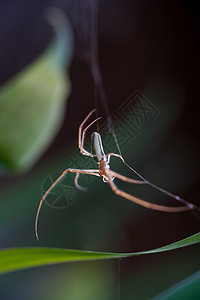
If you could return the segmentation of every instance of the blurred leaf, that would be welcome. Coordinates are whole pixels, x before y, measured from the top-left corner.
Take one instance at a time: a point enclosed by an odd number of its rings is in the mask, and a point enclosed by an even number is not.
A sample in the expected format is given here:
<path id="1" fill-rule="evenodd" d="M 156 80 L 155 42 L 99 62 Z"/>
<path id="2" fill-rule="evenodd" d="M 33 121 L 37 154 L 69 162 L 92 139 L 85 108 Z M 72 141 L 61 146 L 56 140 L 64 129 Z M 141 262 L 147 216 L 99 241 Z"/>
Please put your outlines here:
<path id="1" fill-rule="evenodd" d="M 199 290 L 200 284 L 200 272 L 196 272 L 196 273 L 190 276 L 177 284 L 161 294 L 151 299 L 154 300 L 177 300 L 179 299 L 183 300 L 194 299 L 198 299 L 200 288 Z"/>
<path id="2" fill-rule="evenodd" d="M 64 249 L 48 248 L 24 248 L 1 250 L 0 253 L 0 273 L 4 273 L 22 269 L 26 268 L 60 263 L 76 261 L 102 260 L 105 259 L 114 259 L 146 254 L 150 254 L 162 252 L 176 249 L 195 244 L 200 242 L 200 233 L 196 234 L 184 239 L 166 246 L 152 250 L 145 251 L 132 253 L 115 253 L 101 252 L 85 251 Z"/>
<path id="3" fill-rule="evenodd" d="M 111 265 L 106 262 L 102 263 L 97 262 L 89 263 L 81 263 L 77 263 L 72 265 L 67 268 L 58 268 L 51 273 L 52 275 L 48 280 L 49 285 L 51 285 L 51 289 L 45 289 L 42 294 L 42 296 L 40 292 L 39 297 L 42 299 L 46 299 L 50 300 L 59 299 L 82 300 L 94 299 L 97 300 L 108 300 L 117 299 L 113 296 L 116 296 L 116 291 L 115 287 L 116 281 L 115 268 L 111 268 Z M 19 276 L 19 273 L 15 274 Z"/>
<path id="4" fill-rule="evenodd" d="M 65 66 L 71 56 L 71 47 L 72 41 L 71 36 L 71 32 L 65 18 L 61 12 L 55 9 L 51 9 L 48 19 L 55 30 L 55 39 L 43 54 L 24 70 L 0 88 L 0 159 L 5 164 L 7 169 L 17 171 L 25 170 L 33 165 L 42 154 L 55 136 L 63 119 L 63 115 L 65 110 L 66 98 L 70 90 L 70 84 L 68 79 L 65 74 Z"/>

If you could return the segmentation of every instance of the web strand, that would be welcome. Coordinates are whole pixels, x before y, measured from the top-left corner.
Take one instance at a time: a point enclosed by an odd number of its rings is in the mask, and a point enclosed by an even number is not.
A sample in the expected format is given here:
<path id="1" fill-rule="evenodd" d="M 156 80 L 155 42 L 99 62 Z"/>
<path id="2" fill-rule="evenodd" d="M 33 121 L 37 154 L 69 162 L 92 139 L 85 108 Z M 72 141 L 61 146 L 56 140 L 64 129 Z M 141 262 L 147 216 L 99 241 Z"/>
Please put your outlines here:
<path id="1" fill-rule="evenodd" d="M 90 0 L 90 24 L 89 28 L 90 34 L 90 67 L 94 82 L 96 94 L 95 95 L 95 107 L 97 112 L 97 105 L 98 95 L 101 102 L 105 112 L 107 119 L 107 126 L 114 139 L 116 145 L 119 153 L 121 157 L 123 157 L 117 138 L 112 119 L 107 101 L 106 95 L 101 74 L 100 69 L 98 55 L 98 36 L 99 38 L 98 29 L 98 0 Z M 174 199 L 191 208 L 196 208 L 196 206 L 174 194 L 169 192 L 162 188 L 148 181 L 133 168 L 123 159 L 123 163 L 133 172 L 147 184 L 153 188 L 170 197 Z"/>
<path id="2" fill-rule="evenodd" d="M 98 55 L 98 36 L 99 38 L 98 31 L 98 0 L 90 0 L 91 8 L 90 29 L 90 47 L 91 45 L 90 52 L 91 52 L 90 59 L 90 64 L 91 72 L 93 76 L 94 82 L 98 92 L 99 98 L 106 114 L 107 120 L 107 126 L 115 141 L 119 154 L 122 156 L 121 149 L 120 149 L 116 134 L 114 128 L 111 116 L 106 97 L 106 95 L 100 70 Z M 97 110 L 97 106 L 95 106 L 96 108 Z"/>

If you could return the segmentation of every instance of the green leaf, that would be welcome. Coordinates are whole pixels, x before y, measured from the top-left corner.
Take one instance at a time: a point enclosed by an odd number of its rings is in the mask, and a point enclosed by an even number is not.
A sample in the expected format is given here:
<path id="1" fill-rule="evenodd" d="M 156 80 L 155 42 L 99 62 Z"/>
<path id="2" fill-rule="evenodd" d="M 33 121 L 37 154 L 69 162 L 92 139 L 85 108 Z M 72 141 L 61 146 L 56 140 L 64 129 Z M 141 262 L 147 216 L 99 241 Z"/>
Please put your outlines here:
<path id="1" fill-rule="evenodd" d="M 168 289 L 164 292 L 153 298 L 150 300 L 175 300 L 179 299 L 183 300 L 194 299 L 198 299 L 199 297 L 200 277 L 200 273 L 199 271 L 187 278 L 181 281 L 172 287 Z"/>
<path id="2" fill-rule="evenodd" d="M 49 19 L 55 31 L 55 37 L 45 52 L 38 58 L 21 72 L 2 86 L 0 90 L 0 159 L 7 169 L 14 171 L 21 171 L 25 170 L 33 165 L 46 149 L 56 134 L 62 122 L 66 103 L 66 98 L 69 94 L 70 88 L 69 80 L 65 74 L 66 65 L 69 61 L 71 56 L 71 48 L 72 42 L 70 29 L 63 15 L 60 11 L 53 9 L 49 15 Z"/>
<path id="3" fill-rule="evenodd" d="M 200 242 L 200 233 L 196 234 L 184 239 L 166 246 L 152 250 L 145 251 L 132 253 L 113 253 L 103 252 L 85 251 L 64 249 L 50 248 L 17 248 L 1 250 L 0 253 L 0 273 L 4 273 L 18 270 L 33 267 L 54 264 L 70 262 L 81 261 L 102 260 L 107 259 L 114 259 L 134 256 L 139 255 L 150 254 L 162 252 L 176 249 L 195 244 Z"/>

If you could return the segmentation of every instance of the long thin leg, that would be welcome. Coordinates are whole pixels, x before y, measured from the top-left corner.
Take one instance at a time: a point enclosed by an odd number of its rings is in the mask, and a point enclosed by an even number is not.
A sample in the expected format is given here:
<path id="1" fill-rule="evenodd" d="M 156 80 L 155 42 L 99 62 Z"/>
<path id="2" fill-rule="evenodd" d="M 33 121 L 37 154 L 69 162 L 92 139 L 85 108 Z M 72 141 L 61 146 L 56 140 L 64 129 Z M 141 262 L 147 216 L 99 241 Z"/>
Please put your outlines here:
<path id="1" fill-rule="evenodd" d="M 132 179 L 117 173 L 109 169 L 109 173 L 113 176 L 117 178 L 126 182 L 137 184 L 147 184 L 145 183 L 147 182 L 143 181 Z"/>
<path id="2" fill-rule="evenodd" d="M 141 175 L 133 168 L 124 161 L 122 162 L 139 177 L 147 183 L 145 184 L 147 184 L 152 187 L 172 198 L 178 201 L 187 206 L 191 209 L 197 209 L 199 208 L 195 205 L 183 199 L 177 195 L 174 194 L 154 184 L 147 180 Z"/>
<path id="3" fill-rule="evenodd" d="M 108 182 L 110 186 L 114 193 L 135 203 L 150 209 L 161 211 L 170 212 L 179 212 L 183 211 L 190 210 L 194 209 L 194 207 L 183 206 L 177 207 L 171 207 L 154 204 L 148 202 L 131 195 L 121 190 L 116 186 L 112 180 L 112 178 L 109 171 L 108 172 L 106 169 L 105 174 L 108 179 Z"/>
<path id="4" fill-rule="evenodd" d="M 78 138 L 79 142 L 79 146 L 80 152 L 84 155 L 93 157 L 93 155 L 84 149 L 82 143 L 83 139 L 82 138 L 82 129 L 84 125 L 89 118 L 95 111 L 95 109 L 93 109 L 86 117 L 80 125 L 79 128 L 79 136 Z"/>
<path id="5" fill-rule="evenodd" d="M 79 173 L 87 174 L 97 176 L 99 176 L 100 175 L 96 173 L 100 171 L 98 170 L 89 170 L 71 169 L 66 169 L 62 174 L 50 187 L 46 192 L 40 201 L 37 211 L 35 221 L 35 233 L 37 240 L 39 240 L 38 231 L 38 220 L 41 207 L 43 202 L 46 198 L 50 192 L 64 177 L 68 172 Z"/>
<path id="6" fill-rule="evenodd" d="M 84 148 L 84 144 L 85 134 L 88 128 L 101 118 L 101 117 L 98 118 L 93 121 L 82 131 L 82 129 L 84 125 L 89 118 L 95 111 L 95 109 L 93 109 L 86 117 L 83 121 L 79 127 L 79 145 L 80 153 L 87 156 L 93 157 L 94 155 L 86 150 Z"/>
<path id="7" fill-rule="evenodd" d="M 95 109 L 93 109 L 86 117 L 80 125 L 79 128 L 79 147 L 81 154 L 92 157 L 96 156 L 95 155 L 91 153 L 84 149 L 84 141 L 86 132 L 88 129 L 90 127 L 96 122 L 100 119 L 101 119 L 101 117 L 97 118 L 93 121 L 83 130 L 82 129 L 84 125 L 89 118 L 95 111 Z M 118 154 L 112 153 L 110 153 L 107 155 L 108 159 L 108 164 L 110 161 L 110 157 L 112 156 L 119 157 L 124 163 L 124 160 L 122 156 Z M 104 157 L 103 155 L 102 158 Z"/>
<path id="8" fill-rule="evenodd" d="M 84 191 L 87 191 L 87 188 L 79 185 L 78 182 L 78 178 L 80 174 L 81 173 L 76 173 L 76 174 L 75 178 L 74 183 L 77 189 Z"/>
<path id="9" fill-rule="evenodd" d="M 95 109 L 93 109 L 86 117 L 82 122 L 79 127 L 79 139 L 78 137 L 79 141 L 79 147 L 81 150 L 82 135 L 82 128 L 91 115 L 95 112 Z"/>
<path id="10" fill-rule="evenodd" d="M 76 173 L 76 174 L 74 182 L 75 186 L 80 190 L 87 191 L 87 188 L 79 185 L 78 182 L 78 178 L 80 174 L 80 172 Z M 95 170 L 96 171 L 94 172 L 90 172 L 90 175 L 92 175 L 100 177 L 99 172 L 99 170 Z M 93 170 L 91 170 L 91 171 L 95 171 Z"/>
<path id="11" fill-rule="evenodd" d="M 113 156 L 120 158 L 122 161 L 123 163 L 124 161 L 124 160 L 122 156 L 118 154 L 113 153 L 109 153 L 108 155 L 107 153 L 108 161 L 107 162 L 109 165 L 110 161 L 110 157 Z"/>
<path id="12" fill-rule="evenodd" d="M 159 187 L 153 185 L 153 184 L 149 185 L 151 186 L 155 188 L 159 191 L 176 200 L 187 206 L 191 209 L 197 209 L 197 206 L 181 198 L 180 197 L 173 194 Z M 138 184 L 146 184 L 148 185 L 150 184 L 146 181 L 142 181 L 131 179 L 115 172 L 111 170 L 109 170 L 111 174 L 112 175 L 126 182 L 128 182 Z"/>
<path id="13" fill-rule="evenodd" d="M 98 118 L 93 121 L 83 130 L 82 134 L 82 138 L 80 151 L 83 155 L 85 151 L 85 155 L 91 154 L 88 156 L 93 156 L 91 157 L 95 156 L 91 153 L 90 153 L 84 149 L 84 142 L 85 136 L 87 129 L 100 119 L 102 118 L 100 117 Z"/>

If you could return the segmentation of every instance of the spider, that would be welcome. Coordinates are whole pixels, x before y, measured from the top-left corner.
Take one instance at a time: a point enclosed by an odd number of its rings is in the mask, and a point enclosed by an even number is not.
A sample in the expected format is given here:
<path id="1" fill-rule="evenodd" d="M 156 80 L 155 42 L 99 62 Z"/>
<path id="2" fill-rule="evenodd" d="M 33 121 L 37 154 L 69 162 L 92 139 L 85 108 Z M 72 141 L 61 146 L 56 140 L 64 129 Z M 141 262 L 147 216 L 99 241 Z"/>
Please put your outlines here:
<path id="1" fill-rule="evenodd" d="M 170 193 L 159 187 L 147 181 L 141 176 L 140 176 L 143 180 L 132 179 L 115 172 L 111 170 L 109 165 L 111 156 L 114 156 L 119 158 L 127 165 L 121 155 L 113 153 L 105 154 L 104 151 L 100 134 L 94 131 L 91 136 L 92 150 L 93 154 L 84 149 L 84 143 L 86 131 L 96 122 L 101 118 L 98 118 L 92 121 L 88 126 L 83 129 L 84 125 L 90 117 L 95 111 L 94 108 L 86 117 L 80 125 L 79 130 L 78 138 L 80 153 L 83 155 L 91 157 L 95 160 L 98 165 L 98 169 L 75 169 L 69 168 L 65 170 L 62 174 L 50 187 L 46 192 L 40 201 L 37 211 L 35 221 L 35 232 L 37 240 L 39 240 L 38 231 L 38 219 L 40 210 L 43 202 L 52 189 L 60 182 L 67 173 L 76 173 L 74 183 L 77 188 L 81 190 L 87 190 L 78 184 L 78 178 L 80 174 L 87 174 L 103 178 L 103 181 L 108 183 L 115 194 L 127 199 L 135 203 L 150 209 L 167 212 L 179 212 L 188 210 L 192 210 L 197 208 L 196 206 L 171 193 Z M 185 206 L 172 207 L 161 205 L 151 203 L 129 194 L 122 190 L 120 190 L 114 182 L 115 177 L 125 182 L 137 184 L 148 184 L 166 194 L 185 204 Z"/>

